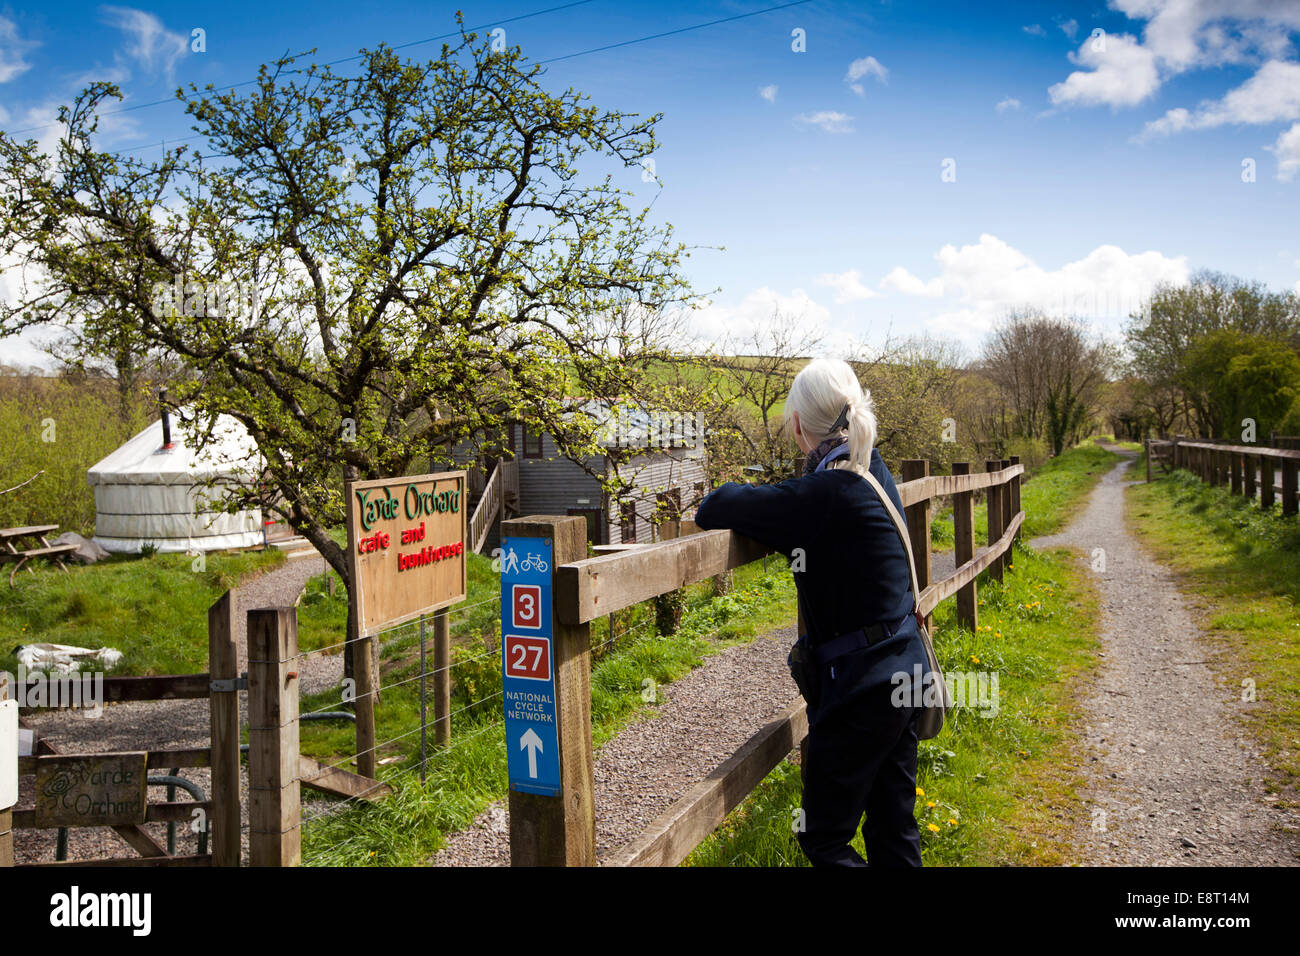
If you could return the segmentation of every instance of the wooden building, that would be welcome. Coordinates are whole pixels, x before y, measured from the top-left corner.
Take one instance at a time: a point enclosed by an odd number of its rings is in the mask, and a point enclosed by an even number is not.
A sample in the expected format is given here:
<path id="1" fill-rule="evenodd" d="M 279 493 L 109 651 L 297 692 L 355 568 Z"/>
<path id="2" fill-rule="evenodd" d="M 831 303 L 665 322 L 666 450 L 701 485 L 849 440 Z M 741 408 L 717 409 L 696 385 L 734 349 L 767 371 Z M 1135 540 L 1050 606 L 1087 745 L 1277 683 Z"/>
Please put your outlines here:
<path id="1" fill-rule="evenodd" d="M 498 544 L 498 526 L 501 518 L 532 514 L 579 515 L 588 521 L 588 540 L 594 544 L 630 544 L 658 540 L 661 524 L 691 517 L 697 504 L 707 492 L 703 423 L 695 415 L 659 414 L 607 419 L 602 428 L 602 453 L 588 458 L 581 465 L 562 456 L 550 434 L 531 432 L 517 423 L 508 429 L 506 444 L 508 458 L 476 457 L 470 445 L 459 446 L 456 456 L 470 468 L 471 544 L 486 553 Z M 629 490 L 615 501 L 603 490 L 600 477 L 616 472 L 628 482 Z"/>

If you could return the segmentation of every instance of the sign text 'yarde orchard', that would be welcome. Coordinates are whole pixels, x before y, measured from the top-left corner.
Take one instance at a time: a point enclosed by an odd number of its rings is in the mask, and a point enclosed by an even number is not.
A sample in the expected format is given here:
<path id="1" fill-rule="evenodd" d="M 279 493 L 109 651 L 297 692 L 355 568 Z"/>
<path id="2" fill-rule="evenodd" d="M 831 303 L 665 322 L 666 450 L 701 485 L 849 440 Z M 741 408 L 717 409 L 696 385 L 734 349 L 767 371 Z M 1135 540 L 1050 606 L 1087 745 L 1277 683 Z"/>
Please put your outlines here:
<path id="1" fill-rule="evenodd" d="M 348 548 L 355 586 L 360 633 L 369 635 L 463 600 L 466 592 L 466 518 L 465 471 L 356 482 L 348 485 Z"/>

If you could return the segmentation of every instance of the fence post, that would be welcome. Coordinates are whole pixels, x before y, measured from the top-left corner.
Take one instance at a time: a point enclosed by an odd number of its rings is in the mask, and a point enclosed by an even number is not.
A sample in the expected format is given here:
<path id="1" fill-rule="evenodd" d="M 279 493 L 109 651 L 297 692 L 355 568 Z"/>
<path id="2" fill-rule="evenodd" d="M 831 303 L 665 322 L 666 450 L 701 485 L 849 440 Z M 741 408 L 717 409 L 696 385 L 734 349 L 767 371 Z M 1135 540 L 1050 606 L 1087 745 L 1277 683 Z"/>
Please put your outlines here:
<path id="1" fill-rule="evenodd" d="M 986 494 L 987 510 L 987 536 L 988 544 L 991 548 L 1001 536 L 1005 527 L 1002 512 L 1002 496 L 1000 487 L 988 487 Z M 992 561 L 988 568 L 989 578 L 1000 582 L 1002 578 L 1002 563 L 1000 556 Z M 986 473 L 998 472 L 1001 467 L 1001 460 L 987 460 L 986 465 Z"/>
<path id="2" fill-rule="evenodd" d="M 248 617 L 249 806 L 250 862 L 253 866 L 298 866 L 301 859 L 298 696 L 298 647 L 296 609 L 290 606 L 249 610 Z"/>
<path id="3" fill-rule="evenodd" d="M 355 604 L 352 604 L 349 614 L 349 637 L 353 639 L 350 649 L 353 656 L 353 678 L 355 682 L 353 705 L 355 720 L 356 762 L 357 774 L 374 779 L 376 775 L 376 745 L 375 710 L 377 683 L 377 675 L 374 656 L 372 652 L 373 637 L 360 634 L 360 624 L 355 619 Z"/>
<path id="4" fill-rule="evenodd" d="M 1253 502 L 1257 492 L 1257 471 L 1256 466 L 1253 460 L 1256 456 L 1248 454 L 1243 455 L 1244 463 L 1244 495 Z"/>
<path id="5" fill-rule="evenodd" d="M 1271 455 L 1261 454 L 1260 459 L 1260 502 L 1262 510 L 1271 510 L 1275 500 L 1275 487 L 1274 460 Z"/>
<path id="6" fill-rule="evenodd" d="M 1145 468 L 1146 474 L 1145 479 L 1148 484 L 1152 481 L 1151 465 L 1151 449 L 1152 443 L 1150 439 L 1144 439 L 1144 448 Z"/>
<path id="7" fill-rule="evenodd" d="M 448 609 L 444 608 L 433 613 L 434 632 L 433 636 L 434 650 L 434 692 L 435 744 L 444 745 L 449 744 L 451 737 L 451 728 L 450 719 L 451 709 L 450 642 Z"/>
<path id="8" fill-rule="evenodd" d="M 959 568 L 974 558 L 973 514 L 974 494 L 968 491 L 956 493 L 953 497 L 954 548 L 956 565 Z M 958 590 L 956 597 L 956 606 L 959 625 L 967 627 L 973 632 L 977 631 L 978 622 L 976 581 L 972 581 Z M 954 476 L 970 474 L 970 462 L 953 462 L 952 471 Z"/>
<path id="9" fill-rule="evenodd" d="M 1001 508 L 1002 529 L 1003 533 L 1010 524 L 1014 514 L 1011 504 L 1011 483 L 1008 478 L 1000 487 L 1002 499 Z M 1012 556 L 1009 550 L 1001 558 L 1000 565 L 1005 570 L 1012 562 Z M 1011 463 L 1009 458 L 1001 460 L 1000 465 L 1002 469 L 1008 469 Z"/>
<path id="10" fill-rule="evenodd" d="M 1281 462 L 1282 468 L 1282 515 L 1293 515 L 1297 513 L 1297 460 L 1293 458 L 1282 458 Z"/>
<path id="11" fill-rule="evenodd" d="M 552 651 L 558 730 L 561 794 L 557 797 L 509 791 L 511 866 L 591 866 L 596 864 L 594 805 L 594 761 L 592 745 L 589 624 L 564 625 L 553 609 Z M 502 521 L 501 536 L 551 538 L 553 567 L 584 559 L 587 555 L 587 524 L 582 516 L 536 516 Z M 575 599 L 576 595 L 564 595 L 553 585 L 553 604 Z"/>
<path id="12" fill-rule="evenodd" d="M 211 806 L 207 823 L 213 866 L 239 866 L 241 861 L 240 730 L 239 691 L 232 685 L 237 677 L 238 651 L 234 623 L 234 592 L 229 590 L 209 608 L 209 677 L 211 681 L 231 681 L 231 690 L 211 689 L 209 694 L 210 728 Z"/>
<path id="13" fill-rule="evenodd" d="M 1021 475 L 1017 475 L 1011 479 L 1008 490 L 1010 503 L 1009 513 L 1007 517 L 1008 524 L 1021 510 Z M 1010 456 L 1010 464 L 1014 466 L 1021 464 L 1020 456 Z M 1020 540 L 1020 529 L 1018 528 L 1013 538 L 1017 544 Z"/>
<path id="14" fill-rule="evenodd" d="M 905 508 L 906 521 L 915 563 L 918 589 L 922 592 L 929 585 L 931 573 L 931 549 L 930 545 L 931 525 L 930 499 L 927 498 Z M 920 459 L 910 459 L 902 461 L 902 475 L 904 482 L 925 478 L 930 475 L 930 461 Z M 931 616 L 927 614 L 926 621 L 927 627 L 931 627 Z M 915 596 L 919 599 L 919 593 Z"/>
<path id="15" fill-rule="evenodd" d="M 1230 475 L 1230 490 L 1232 495 L 1237 496 L 1243 494 L 1243 456 L 1234 450 L 1228 452 Z"/>

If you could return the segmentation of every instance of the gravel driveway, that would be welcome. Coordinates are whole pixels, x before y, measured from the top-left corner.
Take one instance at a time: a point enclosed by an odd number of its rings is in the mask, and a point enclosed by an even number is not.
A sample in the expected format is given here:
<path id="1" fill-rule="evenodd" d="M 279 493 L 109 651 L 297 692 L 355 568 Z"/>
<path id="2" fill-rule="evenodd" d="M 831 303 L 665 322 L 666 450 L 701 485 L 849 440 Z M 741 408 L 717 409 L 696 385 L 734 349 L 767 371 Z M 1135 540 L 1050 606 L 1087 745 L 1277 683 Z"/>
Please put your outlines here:
<path id="1" fill-rule="evenodd" d="M 1203 865 L 1224 866 L 1297 865 L 1300 861 L 1300 813 L 1277 807 L 1278 797 L 1264 792 L 1263 783 L 1270 775 L 1257 744 L 1236 720 L 1237 709 L 1257 706 L 1239 700 L 1241 671 L 1222 681 L 1206 664 L 1220 655 L 1198 627 L 1170 570 L 1145 556 L 1126 525 L 1123 487 L 1133 453 L 1111 449 L 1130 458 L 1105 475 L 1091 496 L 1087 508 L 1065 532 L 1029 542 L 1036 549 L 1065 545 L 1081 550 L 1086 567 L 1093 567 L 1094 548 L 1104 549 L 1105 572 L 1093 573 L 1101 598 L 1101 668 L 1084 703 L 1088 782 L 1074 811 L 1077 862 L 1087 865 Z"/>

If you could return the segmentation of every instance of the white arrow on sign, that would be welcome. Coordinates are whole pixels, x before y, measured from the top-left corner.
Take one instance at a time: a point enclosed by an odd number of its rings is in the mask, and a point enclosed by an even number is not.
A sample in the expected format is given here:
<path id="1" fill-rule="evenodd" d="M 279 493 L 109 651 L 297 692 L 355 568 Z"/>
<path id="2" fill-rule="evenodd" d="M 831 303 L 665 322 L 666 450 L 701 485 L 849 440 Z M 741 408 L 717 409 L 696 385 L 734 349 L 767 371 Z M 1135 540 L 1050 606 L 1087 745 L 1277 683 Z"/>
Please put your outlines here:
<path id="1" fill-rule="evenodd" d="M 529 770 L 529 776 L 536 779 L 538 775 L 537 766 L 537 753 L 544 751 L 543 741 L 532 728 L 528 728 L 520 739 L 520 748 L 528 750 Z"/>

